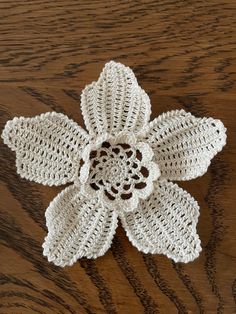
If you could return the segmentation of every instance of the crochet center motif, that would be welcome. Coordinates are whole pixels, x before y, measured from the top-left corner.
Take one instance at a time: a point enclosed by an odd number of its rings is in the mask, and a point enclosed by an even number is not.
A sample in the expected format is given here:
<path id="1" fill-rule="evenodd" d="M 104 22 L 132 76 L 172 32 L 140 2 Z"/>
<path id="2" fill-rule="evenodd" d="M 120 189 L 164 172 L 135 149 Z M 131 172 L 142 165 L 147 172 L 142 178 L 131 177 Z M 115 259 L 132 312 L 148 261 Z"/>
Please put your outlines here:
<path id="1" fill-rule="evenodd" d="M 150 122 L 151 107 L 149 97 L 139 85 L 132 70 L 124 65 L 111 61 L 106 64 L 97 81 L 85 87 L 81 96 L 81 108 L 87 131 L 63 114 L 52 112 L 42 114 L 32 118 L 19 117 L 7 122 L 2 134 L 3 141 L 16 153 L 16 166 L 18 174 L 26 179 L 47 185 L 56 185 L 71 184 L 56 196 L 45 212 L 48 233 L 43 244 L 43 254 L 56 265 L 62 266 L 71 265 L 81 257 L 94 258 L 104 255 L 111 245 L 119 219 L 131 243 L 141 252 L 165 254 L 176 262 L 188 262 L 197 258 L 201 250 L 200 240 L 196 229 L 199 213 L 199 206 L 192 196 L 171 181 L 191 180 L 206 173 L 212 159 L 226 143 L 226 130 L 221 121 L 211 118 L 197 118 L 183 110 L 176 110 L 164 113 Z"/>
<path id="2" fill-rule="evenodd" d="M 108 142 L 103 142 L 99 150 L 91 152 L 90 157 L 91 163 L 92 161 L 90 176 L 90 186 L 95 190 L 103 189 L 105 194 L 110 200 L 114 200 L 119 197 L 124 200 L 132 198 L 132 189 L 142 189 L 146 186 L 145 179 L 149 174 L 148 168 L 141 166 L 142 156 L 141 152 L 130 147 L 130 145 L 122 143 L 113 146 Z"/>
<path id="3" fill-rule="evenodd" d="M 146 198 L 151 192 L 153 186 L 151 182 L 159 176 L 159 169 L 157 165 L 151 161 L 153 156 L 153 151 L 147 144 L 140 142 L 136 145 L 131 145 L 130 140 L 133 136 L 133 141 L 137 144 L 134 135 L 127 133 L 125 136 L 117 137 L 110 140 L 103 141 L 100 145 L 91 145 L 90 150 L 84 160 L 84 165 L 81 169 L 81 182 L 85 183 L 88 195 L 94 194 L 101 195 L 101 196 L 105 202 L 115 203 L 119 208 L 119 206 L 125 210 L 133 210 L 138 203 L 138 198 Z M 133 206 L 127 205 L 126 200 L 130 200 L 135 202 Z"/>

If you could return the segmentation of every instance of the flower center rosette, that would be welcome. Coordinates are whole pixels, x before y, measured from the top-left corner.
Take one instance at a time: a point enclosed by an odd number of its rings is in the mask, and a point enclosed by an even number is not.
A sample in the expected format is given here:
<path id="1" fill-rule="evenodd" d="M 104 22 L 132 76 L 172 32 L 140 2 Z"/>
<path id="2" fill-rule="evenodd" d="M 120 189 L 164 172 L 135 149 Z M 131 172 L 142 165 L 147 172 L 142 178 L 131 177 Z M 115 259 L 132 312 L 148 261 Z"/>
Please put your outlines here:
<path id="1" fill-rule="evenodd" d="M 118 210 L 131 211 L 135 209 L 139 203 L 139 199 L 145 199 L 153 192 L 153 183 L 160 175 L 160 171 L 158 166 L 153 160 L 154 152 L 148 144 L 138 140 L 134 134 L 130 132 L 122 132 L 117 136 L 112 136 L 108 134 L 102 135 L 93 142 L 87 145 L 82 155 L 83 164 L 80 171 L 79 179 L 77 182 L 78 186 L 82 184 L 82 191 L 87 196 L 98 196 L 104 203 L 111 204 Z"/>

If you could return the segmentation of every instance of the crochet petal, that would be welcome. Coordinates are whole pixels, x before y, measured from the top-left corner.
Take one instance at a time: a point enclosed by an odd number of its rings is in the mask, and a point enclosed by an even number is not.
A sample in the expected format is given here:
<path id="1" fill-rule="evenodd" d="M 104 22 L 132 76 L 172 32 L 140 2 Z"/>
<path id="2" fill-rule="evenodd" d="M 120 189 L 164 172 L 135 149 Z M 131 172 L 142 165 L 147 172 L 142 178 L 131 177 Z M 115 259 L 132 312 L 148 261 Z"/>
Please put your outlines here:
<path id="1" fill-rule="evenodd" d="M 75 185 L 71 185 L 61 192 L 50 204 L 46 212 L 46 222 L 48 230 L 48 234 L 43 245 L 45 256 L 56 265 L 61 266 L 71 265 L 78 259 L 83 257 L 94 258 L 104 255 L 110 246 L 117 226 L 117 214 L 113 209 L 100 203 L 97 198 L 85 198 Z"/>
<path id="2" fill-rule="evenodd" d="M 136 132 L 142 129 L 149 121 L 151 109 L 150 108 L 150 101 L 148 95 L 141 88 L 138 83 L 132 70 L 128 67 L 113 61 L 106 64 L 97 82 L 94 82 L 86 87 L 82 92 L 81 103 L 82 111 L 87 129 L 91 135 L 99 135 L 107 132 L 114 135 L 124 130 L 128 130 Z"/>
<path id="3" fill-rule="evenodd" d="M 174 110 L 161 115 L 150 123 L 145 134 L 146 139 L 153 149 L 155 154 L 155 160 L 158 164 L 161 171 L 162 177 L 172 180 L 189 180 L 202 175 L 206 172 L 211 160 L 222 148 L 226 143 L 226 129 L 221 121 L 210 118 L 197 118 L 183 110 Z"/>
<path id="4" fill-rule="evenodd" d="M 191 196 L 191 195 L 176 185 L 163 179 L 156 182 L 155 191 L 146 201 L 142 201 L 136 211 L 127 213 L 121 213 L 120 216 L 123 226 L 132 244 L 144 253 L 153 253 L 164 254 L 171 258 L 176 262 L 188 262 L 197 258 L 201 250 L 200 241 L 196 231 L 196 226 L 199 214 L 199 207 L 197 203 Z"/>
<path id="5" fill-rule="evenodd" d="M 32 118 L 19 117 L 7 122 L 2 134 L 3 141 L 16 153 L 16 161 L 17 171 L 20 176 L 29 180 L 48 185 L 61 185 L 74 180 L 74 176 L 77 175 L 80 159 L 80 152 L 88 142 L 90 136 L 83 129 L 65 115 L 53 112 L 49 112 Z"/>

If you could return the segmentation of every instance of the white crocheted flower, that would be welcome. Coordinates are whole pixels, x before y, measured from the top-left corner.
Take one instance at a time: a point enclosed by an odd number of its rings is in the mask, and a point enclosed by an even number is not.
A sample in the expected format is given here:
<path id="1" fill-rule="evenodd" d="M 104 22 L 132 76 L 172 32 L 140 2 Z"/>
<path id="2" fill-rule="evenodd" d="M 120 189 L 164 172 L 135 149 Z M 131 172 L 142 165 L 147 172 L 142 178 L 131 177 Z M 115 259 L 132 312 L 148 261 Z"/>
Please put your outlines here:
<path id="1" fill-rule="evenodd" d="M 183 110 L 170 111 L 149 122 L 151 109 L 149 97 L 140 87 L 131 69 L 121 64 L 112 61 L 106 64 L 97 82 L 93 82 L 84 89 L 81 99 L 82 112 L 88 133 L 65 115 L 53 112 L 42 114 L 33 118 L 15 118 L 7 123 L 2 134 L 3 141 L 16 153 L 17 171 L 21 177 L 47 185 L 58 185 L 73 183 L 63 190 L 51 203 L 46 212 L 46 219 L 48 234 L 43 245 L 44 253 L 49 260 L 60 266 L 71 265 L 80 257 L 95 258 L 104 254 L 110 247 L 119 217 L 131 242 L 141 251 L 147 253 L 162 253 L 178 262 L 187 262 L 195 259 L 201 250 L 200 241 L 196 231 L 199 209 L 197 202 L 185 191 L 168 180 L 189 180 L 202 175 L 206 172 L 212 158 L 226 143 L 226 130 L 221 121 L 210 118 L 197 118 Z"/>

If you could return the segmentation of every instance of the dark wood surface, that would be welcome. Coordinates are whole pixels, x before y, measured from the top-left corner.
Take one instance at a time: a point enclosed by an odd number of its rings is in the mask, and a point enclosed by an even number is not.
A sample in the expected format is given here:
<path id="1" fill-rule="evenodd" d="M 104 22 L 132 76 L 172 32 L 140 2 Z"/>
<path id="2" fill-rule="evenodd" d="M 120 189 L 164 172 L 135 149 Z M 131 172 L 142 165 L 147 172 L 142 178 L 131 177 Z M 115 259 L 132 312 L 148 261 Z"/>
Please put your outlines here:
<path id="1" fill-rule="evenodd" d="M 121 314 L 158 313 L 235 313 L 236 287 L 236 227 L 235 193 L 236 173 L 236 5 L 235 0 L 187 1 L 162 0 L 158 1 L 116 1 L 28 0 L 22 1 L 2 0 L 0 4 L 0 99 L 1 127 L 14 116 L 31 116 L 52 110 L 65 113 L 83 126 L 80 108 L 80 93 L 84 86 L 97 78 L 105 62 L 114 59 L 132 67 L 141 85 L 151 97 L 153 118 L 164 111 L 182 108 L 198 116 L 210 116 L 221 119 L 228 129 L 228 142 L 226 147 L 214 160 L 207 174 L 200 178 L 180 184 L 197 199 L 201 207 L 198 230 L 204 248 L 198 260 L 188 264 L 176 264 L 164 256 L 140 254 L 129 242 L 119 225 L 111 250 L 103 257 L 93 260 L 82 259 L 73 266 L 62 269 L 52 265 L 43 257 L 41 245 L 46 234 L 44 213 L 49 203 L 62 188 L 47 187 L 21 179 L 16 173 L 14 153 L 1 143 L 0 166 L 1 184 L 0 188 L 1 236 L 0 266 L 1 270 L 0 314 L 65 313 L 117 313 Z"/>

